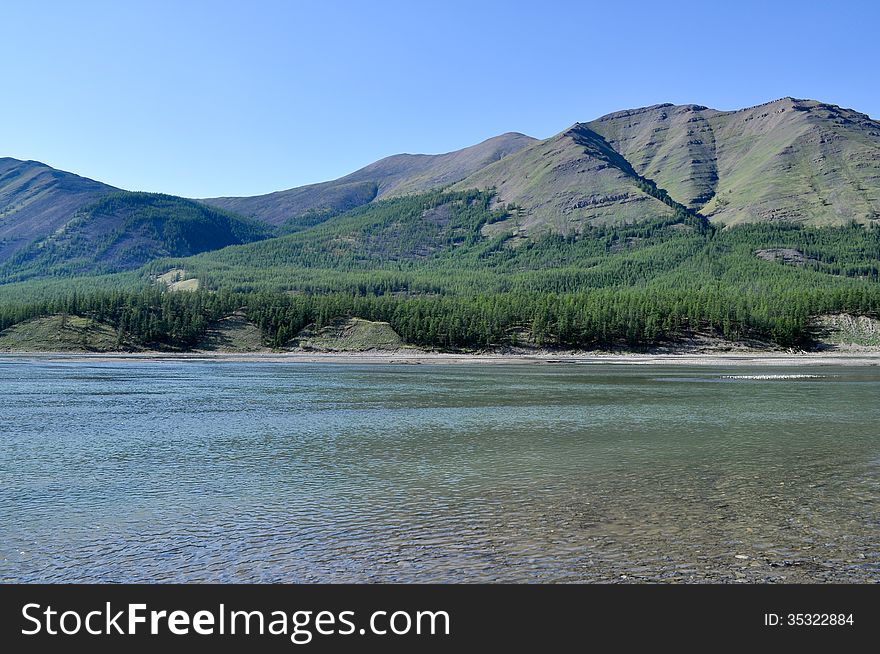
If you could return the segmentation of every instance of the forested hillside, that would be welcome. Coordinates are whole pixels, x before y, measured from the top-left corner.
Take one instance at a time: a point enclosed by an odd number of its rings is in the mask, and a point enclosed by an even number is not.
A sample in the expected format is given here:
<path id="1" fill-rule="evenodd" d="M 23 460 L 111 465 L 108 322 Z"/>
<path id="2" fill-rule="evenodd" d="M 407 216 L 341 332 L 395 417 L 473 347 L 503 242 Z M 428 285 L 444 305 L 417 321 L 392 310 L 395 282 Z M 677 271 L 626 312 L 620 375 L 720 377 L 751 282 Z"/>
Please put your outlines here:
<path id="1" fill-rule="evenodd" d="M 591 227 L 576 235 L 548 234 L 538 239 L 519 239 L 508 234 L 486 236 L 494 222 L 508 218 L 518 208 L 493 209 L 492 194 L 472 191 L 402 197 L 355 210 L 333 221 L 287 236 L 181 259 L 162 259 L 148 264 L 139 274 L 94 278 L 93 290 L 50 282 L 0 286 L 0 328 L 37 316 L 61 312 L 90 316 L 117 327 L 121 339 L 147 347 L 188 348 L 198 340 L 211 321 L 239 310 L 260 327 L 267 346 L 282 347 L 307 325 L 322 327 L 345 315 L 389 323 L 408 344 L 447 349 L 476 349 L 523 345 L 570 348 L 643 348 L 677 340 L 689 334 L 706 333 L 729 339 L 755 339 L 786 347 L 810 347 L 810 317 L 832 313 L 875 316 L 880 312 L 880 228 L 856 225 L 820 228 L 791 224 L 746 225 L 722 230 L 694 223 L 690 214 L 667 215 L 626 226 Z M 166 293 L 152 281 L 158 274 L 176 268 L 200 280 L 202 292 Z"/>
<path id="2" fill-rule="evenodd" d="M 233 214 L 189 200 L 160 194 L 113 192 L 75 213 L 63 228 L 21 250 L 0 266 L 0 280 L 10 282 L 49 275 L 66 276 L 107 273 L 137 268 L 154 259 L 165 256 L 186 256 L 224 247 L 263 239 L 272 235 L 271 230 L 265 226 Z"/>
<path id="3" fill-rule="evenodd" d="M 58 170 L 36 161 L 22 161 L 10 158 L 0 158 L 0 262 L 4 261 L 34 241 L 45 237 L 63 226 L 75 212 L 94 202 L 103 195 L 118 190 L 111 186 L 70 173 Z"/>

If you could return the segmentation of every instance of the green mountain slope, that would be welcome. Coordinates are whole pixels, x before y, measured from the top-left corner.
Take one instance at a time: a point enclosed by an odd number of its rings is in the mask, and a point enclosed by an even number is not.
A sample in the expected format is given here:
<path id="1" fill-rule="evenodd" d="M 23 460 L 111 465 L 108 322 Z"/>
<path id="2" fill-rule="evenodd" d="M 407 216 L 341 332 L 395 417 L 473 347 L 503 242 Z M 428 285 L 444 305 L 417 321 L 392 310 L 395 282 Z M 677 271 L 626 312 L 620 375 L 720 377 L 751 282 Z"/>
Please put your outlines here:
<path id="1" fill-rule="evenodd" d="M 709 119 L 716 115 L 717 111 L 696 105 L 677 106 L 665 104 L 610 114 L 590 123 L 589 127 L 603 136 L 612 147 L 628 160 L 637 172 L 655 181 L 658 186 L 665 189 L 680 202 L 693 209 L 701 209 L 716 192 L 718 180 L 715 139 Z"/>
<path id="2" fill-rule="evenodd" d="M 313 293 L 351 292 L 361 294 L 451 294 L 518 291 L 567 292 L 586 288 L 639 287 L 692 287 L 719 282 L 741 284 L 755 292 L 761 288 L 760 279 L 784 280 L 795 287 L 805 279 L 816 285 L 835 285 L 846 279 L 876 281 L 880 267 L 880 229 L 859 227 L 814 228 L 791 224 L 749 225 L 723 230 L 704 226 L 692 213 L 678 209 L 652 219 L 629 224 L 590 225 L 567 235 L 545 232 L 524 240 L 504 231 L 494 236 L 491 229 L 515 219 L 518 209 L 501 208 L 489 192 L 449 191 L 394 198 L 361 207 L 320 225 L 292 235 L 206 253 L 185 259 L 162 259 L 145 267 L 146 278 L 180 267 L 210 289 L 237 291 L 289 291 Z M 797 257 L 774 256 L 779 251 L 799 252 Z M 659 207 L 671 208 L 648 195 Z"/>
<path id="3" fill-rule="evenodd" d="M 577 124 L 559 135 L 534 145 L 485 168 L 454 186 L 454 191 L 472 188 L 492 189 L 500 205 L 514 204 L 518 209 L 513 217 L 497 226 L 493 231 L 513 230 L 516 234 L 533 234 L 548 231 L 565 234 L 581 231 L 584 225 L 623 224 L 671 218 L 677 209 L 685 209 L 676 204 L 650 180 L 642 176 L 600 135 L 584 124 Z"/>
<path id="4" fill-rule="evenodd" d="M 59 275 L 63 276 L 107 273 L 135 269 L 156 258 L 166 256 L 184 256 L 263 239 L 271 235 L 267 227 L 239 216 L 192 201 L 172 196 L 145 193 L 115 192 L 78 211 L 59 229 L 18 252 L 0 266 L 0 278 L 8 282 L 44 275 Z"/>
<path id="5" fill-rule="evenodd" d="M 0 263 L 37 239 L 44 238 L 65 224 L 76 211 L 94 202 L 104 194 L 118 190 L 111 186 L 53 168 L 39 162 L 0 158 Z"/>
<path id="6" fill-rule="evenodd" d="M 529 234 L 548 229 L 566 234 L 586 224 L 626 223 L 662 216 L 669 211 L 649 198 L 634 176 L 668 192 L 668 198 L 720 225 L 782 221 L 819 225 L 843 225 L 849 222 L 869 223 L 880 220 L 880 123 L 854 111 L 813 101 L 786 98 L 760 106 L 727 113 L 696 105 L 661 105 L 615 113 L 572 128 L 478 171 L 454 186 L 455 190 L 496 188 L 498 201 L 523 207 L 516 220 L 504 227 Z"/>
<path id="7" fill-rule="evenodd" d="M 814 101 L 787 98 L 739 111 L 722 112 L 695 105 L 678 106 L 664 105 L 612 114 L 588 124 L 631 163 L 636 170 L 667 190 L 673 198 L 703 213 L 714 222 L 729 224 L 783 220 L 813 224 L 844 224 L 852 220 L 863 223 L 880 219 L 880 124 L 855 111 Z"/>
<path id="8" fill-rule="evenodd" d="M 713 220 L 726 224 L 786 220 L 816 225 L 848 223 L 851 219 L 861 223 L 880 220 L 880 124 L 854 111 L 812 101 L 802 101 L 788 98 L 763 106 L 718 116 L 715 132 L 719 182 L 716 193 L 702 211 Z"/>

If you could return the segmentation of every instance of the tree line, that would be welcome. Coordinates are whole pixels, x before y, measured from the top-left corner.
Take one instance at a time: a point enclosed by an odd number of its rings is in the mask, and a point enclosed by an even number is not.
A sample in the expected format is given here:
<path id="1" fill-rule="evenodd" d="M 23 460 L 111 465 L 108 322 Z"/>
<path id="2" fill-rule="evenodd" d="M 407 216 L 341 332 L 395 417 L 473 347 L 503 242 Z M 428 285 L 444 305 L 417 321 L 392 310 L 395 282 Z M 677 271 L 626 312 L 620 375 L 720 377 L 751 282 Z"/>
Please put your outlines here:
<path id="1" fill-rule="evenodd" d="M 819 314 L 844 312 L 859 315 L 880 315 L 880 288 L 869 286 L 791 291 L 782 290 L 769 294 L 743 294 L 716 284 L 699 290 L 597 289 L 562 294 L 541 292 L 411 297 L 388 295 L 249 293 L 212 292 L 170 293 L 161 291 L 76 293 L 40 302 L 0 305 L 0 329 L 43 315 L 68 314 L 94 318 L 115 327 L 120 341 L 158 349 L 187 349 L 196 346 L 212 323 L 236 311 L 243 311 L 260 329 L 266 345 L 283 349 L 307 324 L 320 328 L 348 316 L 389 323 L 406 343 L 434 349 L 478 349 L 529 344 L 539 346 L 569 348 L 643 348 L 671 341 L 693 332 L 709 332 L 728 339 L 753 338 L 787 347 L 808 345 L 812 336 L 809 318 Z"/>

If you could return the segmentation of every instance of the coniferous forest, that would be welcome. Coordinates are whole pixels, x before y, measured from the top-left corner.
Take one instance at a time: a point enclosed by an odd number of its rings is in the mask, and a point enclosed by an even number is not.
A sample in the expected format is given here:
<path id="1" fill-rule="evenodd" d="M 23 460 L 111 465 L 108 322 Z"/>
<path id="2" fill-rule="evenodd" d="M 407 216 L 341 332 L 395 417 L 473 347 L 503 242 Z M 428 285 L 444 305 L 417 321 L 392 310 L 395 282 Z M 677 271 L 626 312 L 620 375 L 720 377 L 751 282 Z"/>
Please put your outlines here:
<path id="1" fill-rule="evenodd" d="M 790 223 L 767 223 L 721 228 L 685 210 L 624 225 L 594 225 L 568 231 L 522 235 L 515 228 L 521 208 L 494 203 L 492 192 L 434 192 L 373 203 L 281 236 L 183 258 L 154 259 L 137 271 L 84 277 L 34 261 L 27 281 L 8 280 L 0 288 L 0 330 L 36 317 L 60 313 L 95 318 L 117 329 L 120 343 L 180 351 L 196 346 L 212 322 L 239 311 L 260 329 L 265 345 L 282 349 L 307 325 L 322 327 L 346 316 L 388 322 L 406 343 L 428 348 L 476 350 L 522 345 L 565 348 L 646 348 L 703 332 L 733 340 L 754 339 L 785 347 L 810 347 L 812 318 L 829 313 L 880 316 L 880 228 L 874 226 L 806 227 Z M 196 292 L 172 291 L 159 277 L 176 269 L 178 278 L 198 279 Z"/>

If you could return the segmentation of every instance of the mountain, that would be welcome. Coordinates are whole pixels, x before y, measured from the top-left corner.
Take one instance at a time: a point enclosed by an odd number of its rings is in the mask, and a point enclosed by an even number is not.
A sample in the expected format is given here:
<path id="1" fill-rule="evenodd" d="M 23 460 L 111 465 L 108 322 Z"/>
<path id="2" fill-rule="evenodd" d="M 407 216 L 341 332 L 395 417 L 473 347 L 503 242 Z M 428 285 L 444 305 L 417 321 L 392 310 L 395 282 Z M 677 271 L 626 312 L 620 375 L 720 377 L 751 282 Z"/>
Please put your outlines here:
<path id="1" fill-rule="evenodd" d="M 400 154 L 384 158 L 338 180 L 305 186 L 254 197 L 222 197 L 203 200 L 207 204 L 225 209 L 275 225 L 291 223 L 293 227 L 308 227 L 333 216 L 375 200 L 424 191 L 458 182 L 478 170 L 534 143 L 536 139 L 517 133 L 506 133 L 469 147 L 441 155 Z"/>
<path id="2" fill-rule="evenodd" d="M 184 257 L 229 246 L 253 242 L 274 235 L 265 225 L 191 200 L 159 194 L 116 191 L 101 196 L 99 200 L 68 215 L 62 227 L 22 248 L 0 265 L 0 278 L 8 282 L 51 274 L 64 276 L 108 273 L 135 269 L 156 258 L 169 256 Z"/>
<path id="3" fill-rule="evenodd" d="M 787 98 L 743 110 L 723 112 L 695 105 L 678 106 L 664 105 L 606 116 L 591 123 L 590 127 L 605 138 L 642 175 L 652 179 L 677 200 L 697 210 L 715 222 L 731 225 L 748 222 L 787 221 L 815 224 L 844 224 L 852 220 L 863 223 L 880 218 L 880 123 L 856 111 L 825 103 Z"/>
<path id="4" fill-rule="evenodd" d="M 549 139 L 539 140 L 511 132 L 458 151 L 441 155 L 394 155 L 337 180 L 254 197 L 208 199 L 204 202 L 296 231 L 308 228 L 368 202 L 452 185 L 453 190 L 494 189 L 497 203 L 519 207 L 510 220 L 495 225 L 489 233 L 577 232 L 586 224 L 616 224 L 668 217 L 683 209 L 723 225 L 781 220 L 822 226 L 880 220 L 880 123 L 856 111 L 821 102 L 786 98 L 737 111 L 720 111 L 703 106 L 662 104 L 612 113 L 587 123 L 578 123 Z"/>
<path id="5" fill-rule="evenodd" d="M 94 202 L 105 193 L 119 191 L 111 186 L 67 172 L 57 170 L 37 161 L 22 161 L 10 158 L 0 158 L 0 261 L 7 259 L 15 252 L 29 245 L 35 240 L 45 237 L 63 226 L 76 211 Z"/>
<path id="6" fill-rule="evenodd" d="M 528 233 L 551 231 L 565 234 L 578 231 L 583 224 L 633 223 L 638 221 L 672 216 L 674 209 L 646 191 L 642 180 L 629 163 L 598 134 L 584 124 L 578 124 L 554 137 L 537 143 L 479 171 L 453 186 L 453 190 L 494 189 L 499 204 L 515 204 L 518 208 L 515 216 L 494 226 L 493 231 L 508 230 L 513 222 L 517 231 Z"/>
<path id="7" fill-rule="evenodd" d="M 203 342 L 209 324 L 226 324 L 232 316 L 250 332 L 249 342 L 279 348 L 355 319 L 387 324 L 404 344 L 443 349 L 596 348 L 675 348 L 684 343 L 713 343 L 720 347 L 814 347 L 822 338 L 816 325 L 871 324 L 880 316 L 880 124 L 861 113 L 818 102 L 787 98 L 740 111 L 718 111 L 698 105 L 660 105 L 610 114 L 539 141 L 512 134 L 448 155 L 397 155 L 336 181 L 232 202 L 248 219 L 206 202 L 159 195 L 122 192 L 42 166 L 32 185 L 6 175 L 7 205 L 6 228 L 24 215 L 31 240 L 19 239 L 17 252 L 0 264 L 0 328 L 17 348 L 42 324 L 41 339 L 75 314 L 128 347 L 189 349 Z M 38 210 L 45 193 L 64 209 L 43 218 Z M 77 338 L 89 329 L 77 327 L 68 337 Z"/>
<path id="8" fill-rule="evenodd" d="M 53 168 L 41 162 L 2 158 L 0 162 L 0 281 L 6 282 L 46 275 L 80 275 L 131 270 L 161 256 L 186 256 L 231 245 L 253 242 L 275 234 L 265 225 L 195 201 L 166 195 L 128 192 L 103 183 Z"/>
<path id="9" fill-rule="evenodd" d="M 583 224 L 625 223 L 667 215 L 679 205 L 720 225 L 780 221 L 820 225 L 841 225 L 853 221 L 864 223 L 880 220 L 880 124 L 861 113 L 816 101 L 785 98 L 756 107 L 724 112 L 697 105 L 660 105 L 610 114 L 588 123 L 580 123 L 549 139 L 541 141 L 483 169 L 456 184 L 453 189 L 494 188 L 497 202 L 521 207 L 516 216 L 495 230 L 510 229 L 528 233 L 547 229 L 564 233 L 579 230 Z M 667 191 L 658 195 L 654 189 Z"/>
<path id="10" fill-rule="evenodd" d="M 254 245 L 254 260 L 282 266 L 311 266 L 315 260 L 332 269 L 334 253 L 365 267 L 462 254 L 461 243 L 505 241 L 502 247 L 511 248 L 554 234 L 569 237 L 596 235 L 590 229 L 664 225 L 705 233 L 712 228 L 752 224 L 831 226 L 880 224 L 880 123 L 855 111 L 816 101 L 784 98 L 760 106 L 725 112 L 698 105 L 661 104 L 613 113 L 589 122 L 577 123 L 549 139 L 537 140 L 519 133 L 506 133 L 470 147 L 440 155 L 399 154 L 381 160 L 337 180 L 254 197 L 193 200 L 146 194 L 133 194 L 34 162 L 0 159 L 0 282 L 50 275 L 80 275 L 129 270 L 159 258 L 178 258 L 298 232 L 304 239 Z M 234 249 L 214 257 L 217 266 L 244 255 Z M 407 196 L 415 202 L 387 206 L 382 203 Z M 250 268 L 248 276 L 256 286 L 262 273 Z M 783 242 L 767 244 L 768 251 L 789 247 Z M 437 200 L 440 190 L 449 190 L 451 199 Z M 875 265 L 868 260 L 863 267 L 870 277 Z"/>

